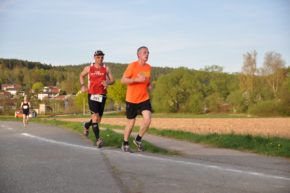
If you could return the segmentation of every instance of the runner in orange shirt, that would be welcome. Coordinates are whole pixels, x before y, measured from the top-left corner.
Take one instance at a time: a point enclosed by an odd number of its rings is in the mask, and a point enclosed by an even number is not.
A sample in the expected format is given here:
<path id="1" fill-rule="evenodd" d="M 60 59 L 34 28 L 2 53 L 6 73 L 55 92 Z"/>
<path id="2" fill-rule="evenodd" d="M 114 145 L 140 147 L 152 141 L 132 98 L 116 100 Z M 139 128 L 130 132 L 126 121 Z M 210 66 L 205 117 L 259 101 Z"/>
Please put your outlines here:
<path id="1" fill-rule="evenodd" d="M 124 131 L 124 140 L 122 144 L 122 148 L 121 149 L 125 152 L 131 152 L 128 140 L 134 126 L 137 114 L 141 113 L 143 117 L 143 121 L 140 127 L 139 133 L 133 142 L 137 147 L 139 151 L 145 151 L 141 141 L 151 122 L 151 112 L 152 110 L 148 90 L 151 90 L 150 77 L 151 70 L 151 66 L 147 63 L 146 63 L 149 57 L 149 51 L 147 47 L 143 46 L 138 48 L 137 52 L 138 60 L 128 65 L 128 66 L 122 77 L 121 82 L 127 85 L 126 102 L 126 114 L 128 121 Z"/>

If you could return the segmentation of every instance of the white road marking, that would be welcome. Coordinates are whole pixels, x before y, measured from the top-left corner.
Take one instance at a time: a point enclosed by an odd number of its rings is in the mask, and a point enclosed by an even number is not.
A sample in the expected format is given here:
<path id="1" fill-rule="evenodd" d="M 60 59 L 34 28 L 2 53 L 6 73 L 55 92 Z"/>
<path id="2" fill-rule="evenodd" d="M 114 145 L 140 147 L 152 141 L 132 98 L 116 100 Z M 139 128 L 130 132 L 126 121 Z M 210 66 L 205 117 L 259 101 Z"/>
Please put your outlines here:
<path id="1" fill-rule="evenodd" d="M 8 127 L 5 125 L 1 124 L 1 127 L 8 130 L 14 130 L 12 129 L 14 128 Z"/>
<path id="2" fill-rule="evenodd" d="M 136 157 L 140 157 L 148 159 L 161 161 L 166 162 L 171 162 L 177 164 L 193 166 L 197 166 L 207 168 L 213 169 L 217 170 L 243 174 L 255 176 L 267 178 L 271 178 L 281 180 L 285 180 L 290 181 L 290 178 L 286 177 L 273 175 L 262 173 L 250 171 L 244 171 L 242 170 L 229 168 L 215 165 L 202 164 L 200 163 L 185 161 L 177 160 L 168 158 L 164 158 L 147 155 L 141 154 L 128 154 Z M 21 133 L 21 135 L 32 138 L 42 141 L 54 144 L 63 145 L 63 146 L 72 147 L 89 150 L 99 151 L 101 150 L 93 147 L 90 147 L 79 145 L 63 142 L 45 138 L 29 134 L 30 133 Z M 114 150 L 103 150 L 101 151 L 105 151 L 117 153 L 124 154 L 124 152 L 122 152 Z"/>
<path id="3" fill-rule="evenodd" d="M 32 138 L 42 141 L 55 144 L 71 147 L 79 148 L 83 149 L 92 150 L 100 150 L 92 147 L 83 146 L 74 144 L 72 144 L 68 143 L 54 140 L 41 137 L 29 134 L 30 133 L 21 133 L 21 135 Z"/>

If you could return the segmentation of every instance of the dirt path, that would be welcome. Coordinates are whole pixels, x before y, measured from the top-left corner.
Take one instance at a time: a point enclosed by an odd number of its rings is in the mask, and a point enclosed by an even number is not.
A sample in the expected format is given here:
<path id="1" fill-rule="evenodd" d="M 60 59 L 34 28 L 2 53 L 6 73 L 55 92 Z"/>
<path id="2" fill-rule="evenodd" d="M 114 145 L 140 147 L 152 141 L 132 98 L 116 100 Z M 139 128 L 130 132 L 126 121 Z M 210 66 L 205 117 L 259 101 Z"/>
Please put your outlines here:
<path id="1" fill-rule="evenodd" d="M 160 129 L 180 130 L 203 134 L 210 133 L 227 133 L 246 134 L 268 136 L 274 136 L 285 137 L 290 139 L 290 118 L 153 118 L 152 122 L 150 127 Z M 105 118 L 101 119 L 103 124 L 119 125 L 126 125 L 126 118 Z M 58 119 L 61 120 L 67 120 L 71 121 L 80 122 L 86 121 L 89 119 L 79 118 L 70 119 L 62 118 Z M 142 119 L 138 118 L 136 121 L 136 125 L 140 125 Z"/>

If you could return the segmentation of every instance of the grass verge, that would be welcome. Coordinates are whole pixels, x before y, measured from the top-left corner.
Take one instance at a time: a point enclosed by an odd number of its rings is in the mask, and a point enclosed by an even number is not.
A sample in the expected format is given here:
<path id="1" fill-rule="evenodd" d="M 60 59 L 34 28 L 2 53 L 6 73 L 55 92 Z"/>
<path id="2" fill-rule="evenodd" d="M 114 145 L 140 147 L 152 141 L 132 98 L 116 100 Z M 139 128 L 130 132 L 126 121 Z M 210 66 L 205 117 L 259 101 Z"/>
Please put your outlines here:
<path id="1" fill-rule="evenodd" d="M 290 139 L 275 137 L 265 137 L 248 135 L 226 134 L 206 134 L 208 135 L 195 134 L 190 132 L 167 130 L 161 130 L 153 128 L 148 129 L 148 133 L 152 134 L 196 143 L 207 144 L 215 147 L 219 147 L 239 150 L 246 151 L 272 156 L 277 156 L 290 158 Z M 101 124 L 102 127 L 108 129 L 101 131 L 101 135 L 106 143 L 106 146 L 120 148 L 122 142 L 123 136 L 113 131 L 113 129 L 124 129 L 124 126 L 117 126 L 105 124 Z M 52 120 L 44 119 L 40 123 L 47 123 L 58 126 L 70 128 L 78 132 L 82 133 L 82 128 L 80 123 L 67 122 L 50 119 Z M 145 141 L 144 142 L 147 151 L 155 153 L 170 154 L 177 154 L 176 152 L 172 152 L 161 149 Z M 15 120 L 15 117 L 0 117 L 0 120 Z M 94 139 L 92 131 L 89 137 L 93 141 Z M 138 127 L 134 127 L 133 131 L 139 131 Z M 37 122 L 42 119 L 30 119 Z M 130 144 L 132 144 L 132 138 L 130 138 Z"/>
<path id="2" fill-rule="evenodd" d="M 172 138 L 192 142 L 199 143 L 208 144 L 212 146 L 225 148 L 234 149 L 253 152 L 266 155 L 273 156 L 287 157 L 290 158 L 290 140 L 288 139 L 276 137 L 264 137 L 248 135 L 238 135 L 233 133 L 231 134 L 210 134 L 204 135 L 196 134 L 188 132 L 181 131 L 163 130 L 159 130 L 152 127 L 149 131 L 150 134 L 153 134 Z"/>
<path id="3" fill-rule="evenodd" d="M 113 129 L 119 129 L 119 127 L 118 126 L 114 127 L 110 126 L 111 127 L 106 127 L 106 125 L 101 125 L 101 127 L 106 129 L 100 131 L 100 135 L 101 137 L 104 141 L 104 146 L 108 147 L 121 148 L 121 145 L 123 141 L 123 135 L 115 132 L 114 133 Z M 32 118 L 34 119 L 30 119 L 30 122 L 38 123 L 56 126 L 58 127 L 67 128 L 77 132 L 81 134 L 83 133 L 83 129 L 81 124 L 77 122 L 73 122 L 61 121 L 54 119 L 48 118 L 50 119 L 44 118 Z M 148 152 L 161 154 L 166 155 L 178 155 L 178 153 L 173 151 L 169 151 L 165 149 L 157 147 L 150 143 L 144 140 L 143 139 L 143 143 L 145 147 L 145 151 Z M 0 120 L 5 121 L 22 121 L 22 119 L 17 119 L 13 117 L 9 116 L 5 117 L 4 116 L 0 116 Z M 133 151 L 137 151 L 136 147 L 133 144 L 133 137 L 129 138 L 129 143 L 133 145 L 130 146 Z M 89 139 L 93 142 L 95 142 L 95 138 L 91 128 L 90 130 Z"/>
<path id="4" fill-rule="evenodd" d="M 238 135 L 233 133 L 231 134 L 206 134 L 208 135 L 195 134 L 190 132 L 169 130 L 163 130 L 154 128 L 150 128 L 148 131 L 150 134 L 162 136 L 195 143 L 206 144 L 214 147 L 218 147 L 252 152 L 265 155 L 273 156 L 286 157 L 290 158 L 290 140 L 285 138 L 273 137 L 266 137 L 247 135 Z M 124 129 L 124 126 L 115 126 L 106 124 L 105 127 L 115 129 Z M 140 128 L 136 126 L 133 131 L 137 132 Z"/>

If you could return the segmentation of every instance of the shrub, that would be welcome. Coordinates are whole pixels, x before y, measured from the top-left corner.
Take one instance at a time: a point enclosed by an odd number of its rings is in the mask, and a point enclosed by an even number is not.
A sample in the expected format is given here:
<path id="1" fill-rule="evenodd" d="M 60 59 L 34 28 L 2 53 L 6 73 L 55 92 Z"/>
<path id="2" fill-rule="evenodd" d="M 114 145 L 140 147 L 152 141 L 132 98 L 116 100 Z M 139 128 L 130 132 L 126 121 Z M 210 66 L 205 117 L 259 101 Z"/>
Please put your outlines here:
<path id="1" fill-rule="evenodd" d="M 285 116 L 289 113 L 287 113 L 287 108 L 289 107 L 285 107 L 281 102 L 277 101 L 269 100 L 271 101 L 261 101 L 254 105 L 249 108 L 249 113 L 252 114 L 260 116 L 264 116 L 268 117 L 273 116 Z"/>

